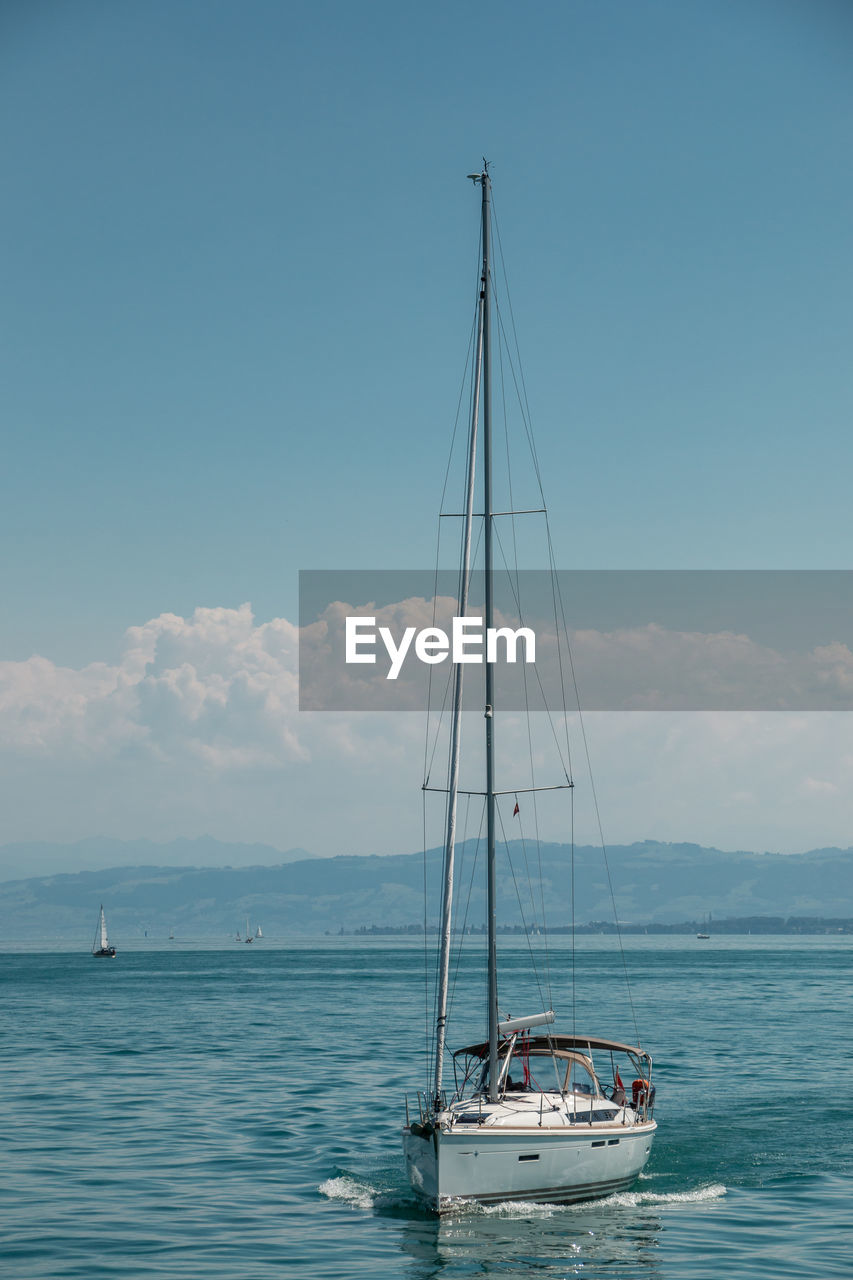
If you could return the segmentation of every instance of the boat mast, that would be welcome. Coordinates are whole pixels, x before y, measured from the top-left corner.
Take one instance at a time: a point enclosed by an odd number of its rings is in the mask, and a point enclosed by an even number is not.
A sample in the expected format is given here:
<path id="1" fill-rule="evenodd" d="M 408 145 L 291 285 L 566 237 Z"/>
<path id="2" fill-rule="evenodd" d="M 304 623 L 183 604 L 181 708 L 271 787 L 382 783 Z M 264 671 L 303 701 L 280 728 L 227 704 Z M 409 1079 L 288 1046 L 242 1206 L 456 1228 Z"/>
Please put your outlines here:
<path id="1" fill-rule="evenodd" d="M 487 856 L 488 969 L 489 1097 L 489 1101 L 498 1101 L 498 1039 L 496 909 L 494 747 L 494 692 L 493 663 L 485 662 L 485 712 Z M 484 532 L 485 617 L 486 635 L 490 634 L 493 622 L 492 476 L 491 429 L 490 326 L 491 292 L 490 265 L 490 177 L 485 159 L 481 176 L 483 264 L 481 296 L 483 300 L 483 351 L 482 356 L 483 410 Z"/>
<path id="2" fill-rule="evenodd" d="M 449 977 L 457 805 L 460 762 L 463 664 L 457 662 L 454 675 L 444 872 L 436 1028 L 436 1051 L 434 1085 L 434 1109 L 440 1110 L 446 1028 Z M 459 598 L 459 617 L 466 617 L 468 608 L 477 440 L 482 373 L 485 295 L 481 281 L 479 292 L 477 334 L 474 368 L 473 402 L 469 443 Z M 481 175 L 469 175 L 477 182 Z"/>

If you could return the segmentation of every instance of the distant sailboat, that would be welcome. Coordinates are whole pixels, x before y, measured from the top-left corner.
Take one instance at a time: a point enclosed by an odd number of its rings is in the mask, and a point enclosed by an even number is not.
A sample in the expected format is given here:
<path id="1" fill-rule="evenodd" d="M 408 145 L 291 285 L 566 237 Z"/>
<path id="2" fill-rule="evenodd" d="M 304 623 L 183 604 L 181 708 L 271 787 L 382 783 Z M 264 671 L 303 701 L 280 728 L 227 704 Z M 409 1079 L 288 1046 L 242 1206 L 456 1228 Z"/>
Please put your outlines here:
<path id="1" fill-rule="evenodd" d="M 246 932 L 245 943 L 252 943 L 254 940 L 250 930 L 249 920 L 247 916 L 246 923 Z"/>
<path id="2" fill-rule="evenodd" d="M 255 939 L 263 939 L 263 935 L 262 930 L 260 926 L 258 926 L 255 933 Z"/>
<path id="3" fill-rule="evenodd" d="M 93 944 L 92 953 L 93 956 L 103 958 L 113 958 L 117 955 L 115 947 L 109 944 L 103 906 L 102 904 L 100 907 L 99 919 Z"/>

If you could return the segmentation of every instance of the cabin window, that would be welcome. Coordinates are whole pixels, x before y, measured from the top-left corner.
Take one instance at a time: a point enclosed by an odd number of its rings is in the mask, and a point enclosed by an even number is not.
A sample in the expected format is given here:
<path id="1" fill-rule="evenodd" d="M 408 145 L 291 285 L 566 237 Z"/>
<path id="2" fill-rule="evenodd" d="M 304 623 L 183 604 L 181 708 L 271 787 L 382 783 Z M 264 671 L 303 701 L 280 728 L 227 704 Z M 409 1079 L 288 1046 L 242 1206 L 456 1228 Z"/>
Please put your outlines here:
<path id="1" fill-rule="evenodd" d="M 504 1079 L 503 1087 L 506 1093 L 534 1091 L 535 1092 L 561 1092 L 563 1085 L 564 1066 L 562 1059 L 557 1059 L 548 1051 L 531 1051 L 528 1055 L 522 1052 L 521 1046 L 517 1044 Z"/>
<path id="2" fill-rule="evenodd" d="M 597 1092 L 595 1080 L 591 1072 L 585 1063 L 577 1059 L 571 1059 L 566 1073 L 565 1090 L 581 1096 L 596 1096 Z"/>
<path id="3" fill-rule="evenodd" d="M 585 1110 L 575 1113 L 569 1117 L 570 1123 L 579 1125 L 584 1124 L 609 1122 L 613 1120 L 617 1114 L 616 1109 L 603 1109 Z"/>

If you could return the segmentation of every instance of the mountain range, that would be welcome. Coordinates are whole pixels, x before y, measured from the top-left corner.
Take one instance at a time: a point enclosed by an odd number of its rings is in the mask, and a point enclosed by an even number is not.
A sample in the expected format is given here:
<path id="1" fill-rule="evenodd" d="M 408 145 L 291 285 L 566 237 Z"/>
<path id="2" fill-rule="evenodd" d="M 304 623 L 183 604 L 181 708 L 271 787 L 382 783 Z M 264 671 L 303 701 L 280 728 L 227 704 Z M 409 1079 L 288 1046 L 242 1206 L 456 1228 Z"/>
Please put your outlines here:
<path id="1" fill-rule="evenodd" d="M 233 865 L 262 846 L 235 846 L 207 839 L 183 844 L 195 850 L 214 851 L 216 866 L 120 865 L 0 882 L 0 939 L 90 939 L 100 903 L 104 903 L 112 939 L 167 936 L 172 929 L 177 938 L 226 938 L 245 926 L 246 916 L 269 937 L 319 935 L 380 927 L 418 928 L 424 921 L 423 888 L 425 871 L 433 903 L 437 902 L 442 851 L 384 856 L 311 857 L 298 850 L 291 862 L 280 851 L 275 865 Z M 816 849 L 802 854 L 728 852 L 696 845 L 647 842 L 609 848 L 606 867 L 599 847 L 575 847 L 573 876 L 570 846 L 552 843 L 536 846 L 512 841 L 501 851 L 498 875 L 498 917 L 504 925 L 564 927 L 572 921 L 570 887 L 575 880 L 575 922 L 613 921 L 609 884 L 613 887 L 619 921 L 626 925 L 749 916 L 853 917 L 853 848 Z M 470 840 L 457 848 L 457 926 L 479 930 L 486 918 L 483 850 Z M 538 876 L 541 865 L 542 891 L 527 888 L 527 864 Z M 435 925 L 438 911 L 434 905 L 427 916 L 428 927 Z M 78 847 L 64 846 L 65 866 Z"/>
<path id="2" fill-rule="evenodd" d="M 296 848 L 285 851 L 260 843 L 227 843 L 206 835 L 193 838 L 178 838 L 166 843 L 158 843 L 147 839 L 121 840 L 100 836 L 68 844 L 44 842 L 11 843 L 0 846 L 0 881 L 21 878 L 21 869 L 25 868 L 27 877 L 46 876 L 66 872 L 70 866 L 76 871 L 103 870 L 155 865 L 159 867 L 220 867 L 246 865 L 276 865 L 313 856 L 303 849 Z"/>

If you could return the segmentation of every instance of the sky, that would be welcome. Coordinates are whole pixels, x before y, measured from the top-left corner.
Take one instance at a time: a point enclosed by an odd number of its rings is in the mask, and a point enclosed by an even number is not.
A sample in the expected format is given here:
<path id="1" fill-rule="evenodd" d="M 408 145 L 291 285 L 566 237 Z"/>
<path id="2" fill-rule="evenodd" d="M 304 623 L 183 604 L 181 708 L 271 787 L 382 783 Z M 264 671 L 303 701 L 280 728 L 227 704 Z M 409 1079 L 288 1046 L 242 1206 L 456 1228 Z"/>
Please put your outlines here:
<path id="1" fill-rule="evenodd" d="M 559 567 L 569 569 L 847 569 L 853 537 L 851 172 L 853 13 L 842 0 L 620 0 L 519 4 L 309 3 L 7 0 L 0 13 L 0 115 L 4 163 L 0 519 L 0 842 L 211 835 L 327 854 L 407 851 L 419 847 L 422 732 L 415 717 L 297 712 L 295 651 L 299 570 L 428 568 L 468 336 L 477 246 L 477 194 L 464 178 L 488 156 Z M 588 724 L 609 839 L 684 839 L 727 847 L 797 849 L 849 843 L 853 751 L 844 714 L 592 714 Z"/>

